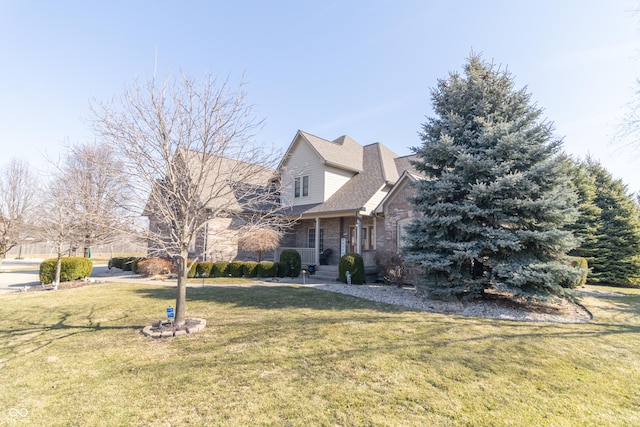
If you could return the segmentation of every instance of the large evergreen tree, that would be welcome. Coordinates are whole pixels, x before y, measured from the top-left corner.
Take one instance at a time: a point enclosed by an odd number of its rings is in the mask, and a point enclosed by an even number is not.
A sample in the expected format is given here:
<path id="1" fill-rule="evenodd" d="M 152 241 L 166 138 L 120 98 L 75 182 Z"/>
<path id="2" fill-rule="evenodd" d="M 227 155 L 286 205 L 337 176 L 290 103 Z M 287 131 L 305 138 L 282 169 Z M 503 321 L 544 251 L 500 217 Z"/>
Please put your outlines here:
<path id="1" fill-rule="evenodd" d="M 577 244 L 571 233 L 562 228 L 577 217 L 576 198 L 559 156 L 561 141 L 554 138 L 551 124 L 541 120 L 542 110 L 533 105 L 525 89 L 514 90 L 514 81 L 510 74 L 482 61 L 480 57 L 472 55 L 464 69 L 464 76 L 452 72 L 447 79 L 440 80 L 431 94 L 436 117 L 428 118 L 421 133 L 422 145 L 413 149 L 418 158 L 414 166 L 427 176 L 417 183 L 414 204 L 424 215 L 408 226 L 409 244 L 405 249 L 407 259 L 422 270 L 421 283 L 432 296 L 440 298 L 479 298 L 489 289 L 528 299 L 547 299 L 552 296 L 567 296 L 565 286 L 579 274 L 579 270 L 568 265 L 565 254 Z"/>
<path id="2" fill-rule="evenodd" d="M 640 284 L 640 209 L 633 196 L 627 193 L 627 188 L 620 180 L 616 180 L 600 163 L 588 157 L 584 162 L 576 162 L 573 171 L 573 182 L 578 192 L 580 216 L 578 220 L 571 228 L 582 241 L 581 245 L 572 251 L 572 254 L 586 258 L 589 262 L 590 270 L 589 280 L 595 283 Z"/>

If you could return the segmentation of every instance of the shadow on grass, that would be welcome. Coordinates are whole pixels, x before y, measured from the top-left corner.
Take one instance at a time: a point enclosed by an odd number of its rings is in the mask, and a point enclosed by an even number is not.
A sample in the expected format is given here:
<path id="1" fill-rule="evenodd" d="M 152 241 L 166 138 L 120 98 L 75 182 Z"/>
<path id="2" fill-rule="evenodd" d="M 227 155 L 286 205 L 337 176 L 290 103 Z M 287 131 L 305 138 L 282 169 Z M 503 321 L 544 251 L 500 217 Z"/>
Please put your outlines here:
<path id="1" fill-rule="evenodd" d="M 242 287 L 220 286 L 209 286 L 201 288 L 195 288 L 191 287 L 187 289 L 187 301 L 212 302 L 225 305 L 263 309 L 303 308 L 321 310 L 344 310 L 371 309 L 386 312 L 416 311 L 408 308 L 366 300 L 352 296 L 331 292 L 321 291 L 310 288 L 291 286 L 260 286 Z M 134 290 L 134 292 L 144 297 L 170 301 L 175 300 L 176 294 L 176 288 L 149 287 Z"/>
<path id="2" fill-rule="evenodd" d="M 68 311 L 64 311 L 58 314 L 58 319 L 53 323 L 46 320 L 36 321 L 29 320 L 20 322 L 15 328 L 7 329 L 0 329 L 0 340 L 3 344 L 3 352 L 18 354 L 32 353 L 44 348 L 56 341 L 76 336 L 81 334 L 112 330 L 129 330 L 138 333 L 144 325 L 105 325 L 94 320 L 95 314 L 95 306 L 91 306 L 83 321 L 78 319 L 78 314 Z M 109 323 L 118 323 L 129 316 L 123 316 L 117 319 L 110 319 Z"/>

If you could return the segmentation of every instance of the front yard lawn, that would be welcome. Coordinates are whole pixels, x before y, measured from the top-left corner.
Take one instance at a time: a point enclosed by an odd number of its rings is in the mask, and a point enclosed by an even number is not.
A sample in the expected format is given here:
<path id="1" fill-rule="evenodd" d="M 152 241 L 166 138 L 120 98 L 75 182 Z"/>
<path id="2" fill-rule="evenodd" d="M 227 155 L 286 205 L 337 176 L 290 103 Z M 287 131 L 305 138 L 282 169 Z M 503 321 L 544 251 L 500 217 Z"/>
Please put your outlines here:
<path id="1" fill-rule="evenodd" d="M 194 335 L 158 340 L 141 335 L 143 326 L 164 319 L 166 307 L 174 304 L 175 288 L 127 284 L 107 284 L 60 291 L 7 294 L 0 297 L 0 425 L 58 426 L 209 425 L 242 426 L 254 425 L 391 426 L 623 426 L 640 425 L 640 289 L 592 288 L 624 295 L 587 296 L 583 301 L 596 318 L 587 324 L 523 323 L 412 311 L 342 295 L 297 286 L 188 288 L 188 316 L 206 318 L 207 329 Z"/>

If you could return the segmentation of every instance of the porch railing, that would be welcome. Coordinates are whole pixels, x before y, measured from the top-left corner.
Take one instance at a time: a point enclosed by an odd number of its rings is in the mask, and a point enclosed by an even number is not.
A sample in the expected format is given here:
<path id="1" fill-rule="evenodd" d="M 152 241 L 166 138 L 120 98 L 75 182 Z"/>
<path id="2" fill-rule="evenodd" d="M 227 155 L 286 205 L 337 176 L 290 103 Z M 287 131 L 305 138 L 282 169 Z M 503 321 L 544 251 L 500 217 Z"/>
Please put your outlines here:
<path id="1" fill-rule="evenodd" d="M 290 249 L 295 250 L 300 253 L 301 257 L 301 263 L 307 265 L 312 264 L 312 265 L 316 264 L 315 249 L 313 248 L 306 248 L 284 247 L 278 247 L 275 252 L 275 260 L 278 261 L 283 250 Z"/>

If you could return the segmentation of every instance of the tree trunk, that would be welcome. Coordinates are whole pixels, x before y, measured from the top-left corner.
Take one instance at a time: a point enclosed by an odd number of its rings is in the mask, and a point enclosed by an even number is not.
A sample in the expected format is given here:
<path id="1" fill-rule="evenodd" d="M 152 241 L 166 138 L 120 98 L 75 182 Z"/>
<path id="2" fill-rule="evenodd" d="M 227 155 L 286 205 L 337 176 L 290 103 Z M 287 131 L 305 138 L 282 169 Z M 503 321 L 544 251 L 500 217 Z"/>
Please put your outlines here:
<path id="1" fill-rule="evenodd" d="M 57 290 L 60 282 L 61 272 L 61 260 L 62 256 L 61 252 L 58 252 L 57 260 L 56 264 L 56 268 L 54 284 L 54 289 Z"/>
<path id="2" fill-rule="evenodd" d="M 177 282 L 177 290 L 174 325 L 181 326 L 185 324 L 186 320 L 186 290 L 188 277 L 187 260 L 187 252 L 177 257 L 177 270 L 178 275 Z"/>

